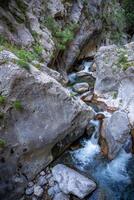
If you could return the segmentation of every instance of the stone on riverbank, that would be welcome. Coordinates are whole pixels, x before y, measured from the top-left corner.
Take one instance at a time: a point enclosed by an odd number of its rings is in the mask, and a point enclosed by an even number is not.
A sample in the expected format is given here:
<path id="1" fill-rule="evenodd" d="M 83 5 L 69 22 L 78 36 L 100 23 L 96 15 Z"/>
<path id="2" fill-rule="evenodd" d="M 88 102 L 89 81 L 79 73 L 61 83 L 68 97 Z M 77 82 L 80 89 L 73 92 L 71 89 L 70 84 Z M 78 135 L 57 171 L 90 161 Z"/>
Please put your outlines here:
<path id="1" fill-rule="evenodd" d="M 62 164 L 58 164 L 52 169 L 52 173 L 54 177 L 55 181 L 57 181 L 62 192 L 66 194 L 73 194 L 80 198 L 80 199 L 84 199 L 83 198 L 94 190 L 95 190 L 96 186 L 95 182 L 94 182 L 88 178 L 80 174 L 76 171 Z"/>

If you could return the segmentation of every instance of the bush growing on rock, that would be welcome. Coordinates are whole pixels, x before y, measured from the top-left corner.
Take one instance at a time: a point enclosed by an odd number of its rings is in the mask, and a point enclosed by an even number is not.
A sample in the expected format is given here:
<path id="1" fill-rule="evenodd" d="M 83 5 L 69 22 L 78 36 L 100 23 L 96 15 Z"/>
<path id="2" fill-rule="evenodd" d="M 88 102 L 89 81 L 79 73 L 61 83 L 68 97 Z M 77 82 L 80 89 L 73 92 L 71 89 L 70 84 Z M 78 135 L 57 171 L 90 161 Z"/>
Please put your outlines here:
<path id="1" fill-rule="evenodd" d="M 22 68 L 27 69 L 25 70 L 30 71 L 30 66 L 26 61 L 22 60 L 17 60 L 16 63 L 17 64 Z"/>
<path id="2" fill-rule="evenodd" d="M 50 30 L 51 30 L 52 35 L 55 39 L 56 41 L 56 45 L 59 50 L 64 50 L 66 49 L 66 45 L 71 41 L 72 41 L 74 37 L 74 33 L 77 28 L 78 28 L 78 24 L 72 23 L 68 24 L 63 30 L 59 25 L 52 17 L 49 17 L 45 19 L 44 23 L 46 27 Z"/>
<path id="3" fill-rule="evenodd" d="M 18 100 L 17 100 L 13 102 L 13 107 L 17 110 L 21 111 L 23 108 L 23 107 L 20 101 Z"/>
<path id="4" fill-rule="evenodd" d="M 43 50 L 43 46 L 41 44 L 37 43 L 36 43 L 31 47 L 34 48 L 30 50 L 22 48 L 13 44 L 10 42 L 5 39 L 7 38 L 4 38 L 1 34 L 0 37 L 0 51 L 4 50 L 5 49 L 10 51 L 14 53 L 17 57 L 25 62 L 30 62 L 34 60 L 40 60 L 40 57 Z"/>
<path id="5" fill-rule="evenodd" d="M 125 16 L 127 24 L 127 28 L 130 33 L 133 34 L 134 30 L 134 1 L 132 0 L 123 0 L 122 4 L 123 2 L 123 7 L 125 11 Z"/>
<path id="6" fill-rule="evenodd" d="M 2 139 L 0 139 L 0 148 L 4 148 L 6 144 L 6 141 Z"/>
<path id="7" fill-rule="evenodd" d="M 1 105 L 5 103 L 6 99 L 6 97 L 1 95 L 0 96 L 0 103 Z"/>

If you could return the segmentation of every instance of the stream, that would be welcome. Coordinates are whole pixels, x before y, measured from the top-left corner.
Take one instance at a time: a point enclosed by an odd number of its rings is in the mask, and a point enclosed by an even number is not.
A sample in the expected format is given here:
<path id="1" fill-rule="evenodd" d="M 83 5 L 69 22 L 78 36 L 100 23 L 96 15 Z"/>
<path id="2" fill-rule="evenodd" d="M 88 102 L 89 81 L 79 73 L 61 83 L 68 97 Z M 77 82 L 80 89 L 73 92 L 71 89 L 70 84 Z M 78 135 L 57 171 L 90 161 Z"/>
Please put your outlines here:
<path id="1" fill-rule="evenodd" d="M 97 183 L 97 189 L 89 196 L 84 199 L 87 200 L 134 200 L 134 155 L 126 152 L 122 149 L 118 155 L 114 160 L 110 161 L 106 158 L 102 156 L 99 144 L 99 135 L 100 125 L 101 125 L 99 120 L 92 120 L 88 123 L 94 127 L 91 136 L 86 136 L 82 138 L 75 144 L 75 148 L 70 147 L 70 149 L 65 152 L 55 163 L 62 163 L 66 165 L 75 169 L 93 180 Z M 77 78 L 76 73 L 69 74 L 69 79 L 72 85 L 77 82 L 81 82 Z M 84 62 L 84 69 L 82 69 L 85 73 L 89 73 L 91 66 L 92 62 Z M 104 116 L 105 115 L 110 113 L 104 112 Z M 69 91 L 73 91 L 70 86 Z M 76 96 L 80 96 L 77 93 Z"/>

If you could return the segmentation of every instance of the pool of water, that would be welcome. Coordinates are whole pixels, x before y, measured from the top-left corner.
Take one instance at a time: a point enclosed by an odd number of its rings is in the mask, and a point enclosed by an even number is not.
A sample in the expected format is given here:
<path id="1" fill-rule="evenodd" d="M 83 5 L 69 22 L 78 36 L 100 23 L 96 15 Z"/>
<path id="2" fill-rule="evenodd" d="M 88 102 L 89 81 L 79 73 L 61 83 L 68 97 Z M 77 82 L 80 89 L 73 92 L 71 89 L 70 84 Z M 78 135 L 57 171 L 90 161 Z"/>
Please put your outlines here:
<path id="1" fill-rule="evenodd" d="M 100 148 L 98 144 L 98 136 L 97 136 L 99 128 L 99 125 L 97 121 L 93 122 L 96 128 L 91 138 L 83 138 L 80 142 L 80 148 L 79 148 L 75 150 L 69 150 L 65 152 L 63 156 L 56 161 L 59 163 L 63 163 L 75 169 L 76 169 L 93 180 L 97 183 L 97 189 L 93 194 L 88 197 L 85 198 L 85 200 L 134 200 L 134 156 L 130 153 L 126 153 L 123 149 L 119 154 L 114 160 L 110 161 L 103 157 L 100 152 Z"/>

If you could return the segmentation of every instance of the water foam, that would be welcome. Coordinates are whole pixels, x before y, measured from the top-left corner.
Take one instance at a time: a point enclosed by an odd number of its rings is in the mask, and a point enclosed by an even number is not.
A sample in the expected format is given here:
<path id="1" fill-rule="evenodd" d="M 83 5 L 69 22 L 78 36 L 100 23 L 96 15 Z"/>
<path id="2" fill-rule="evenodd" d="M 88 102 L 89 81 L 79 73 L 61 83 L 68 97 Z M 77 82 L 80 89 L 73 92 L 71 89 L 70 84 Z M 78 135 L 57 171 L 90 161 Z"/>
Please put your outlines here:
<path id="1" fill-rule="evenodd" d="M 114 180 L 118 182 L 123 181 L 130 181 L 127 171 L 127 165 L 129 161 L 132 156 L 131 153 L 126 153 L 125 150 L 122 149 L 118 156 L 113 160 L 111 162 L 107 163 L 107 165 L 103 172 L 104 173 Z"/>
<path id="2" fill-rule="evenodd" d="M 99 121 L 95 120 L 92 120 L 89 122 L 95 126 L 95 130 L 90 140 L 84 140 L 83 143 L 83 147 L 73 152 L 73 157 L 77 160 L 84 165 L 88 164 L 89 162 L 93 161 L 94 158 L 96 154 L 98 154 L 100 152 L 100 148 L 98 144 L 98 137 L 99 125 L 100 125 Z"/>

